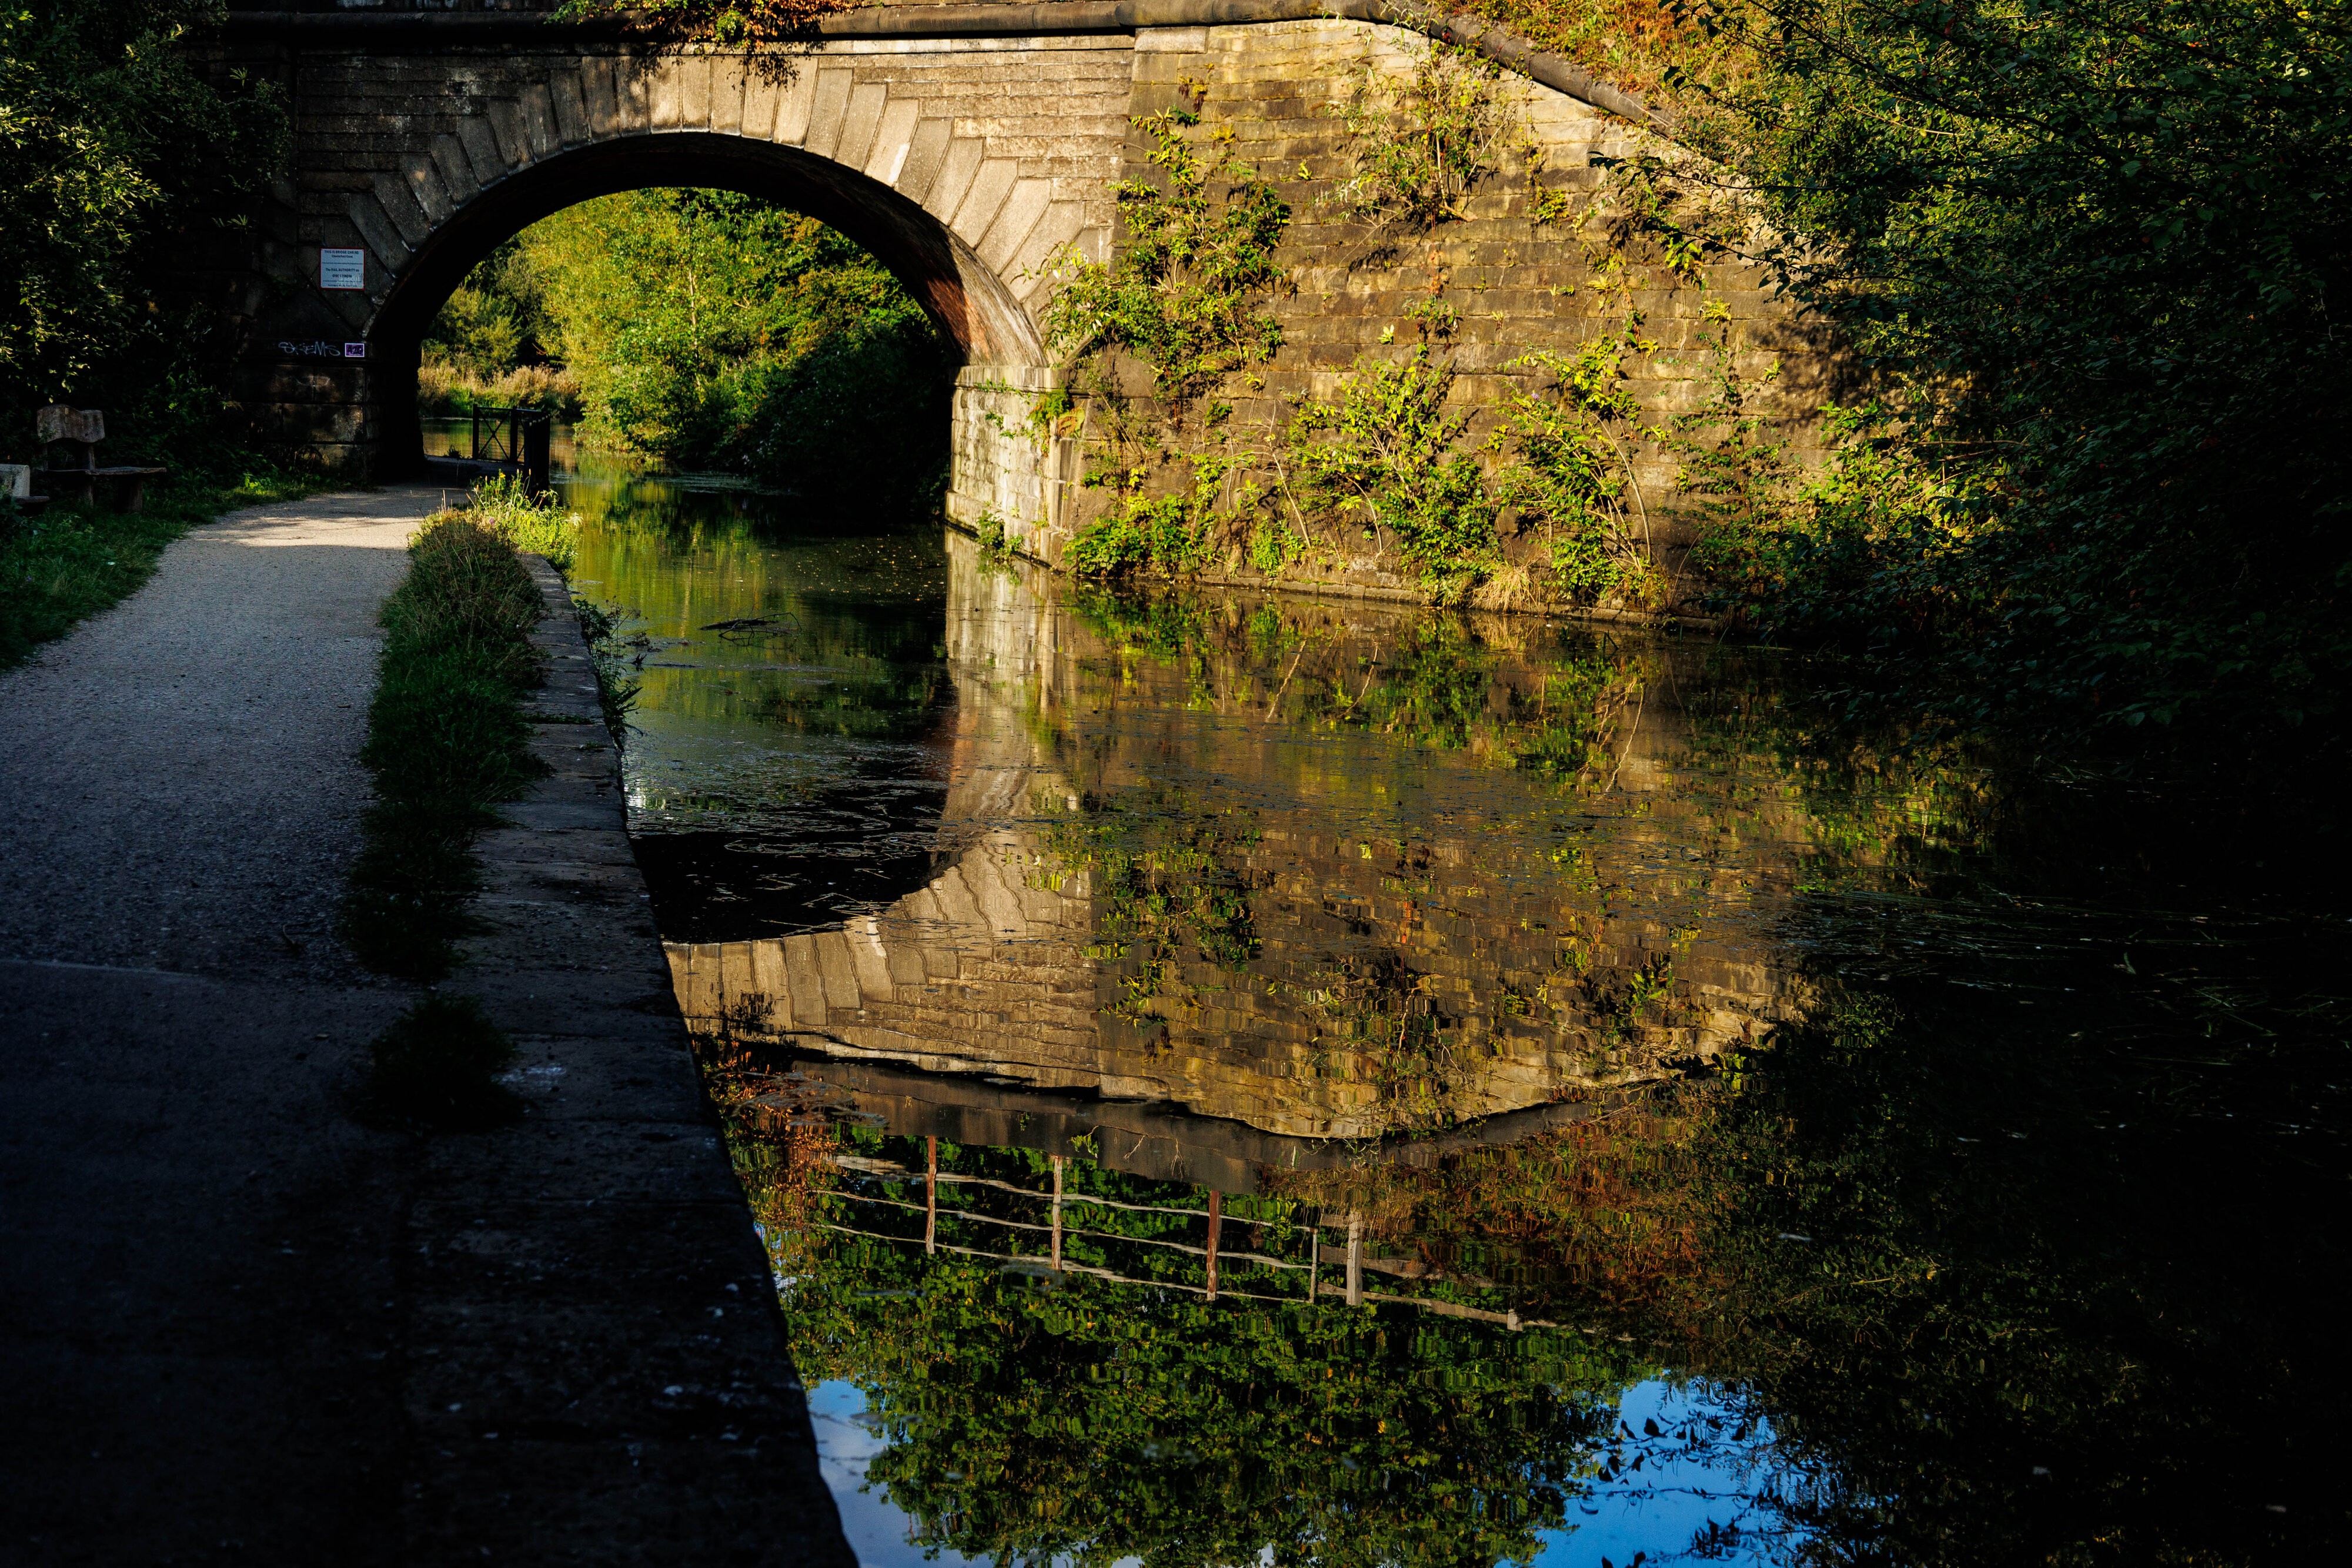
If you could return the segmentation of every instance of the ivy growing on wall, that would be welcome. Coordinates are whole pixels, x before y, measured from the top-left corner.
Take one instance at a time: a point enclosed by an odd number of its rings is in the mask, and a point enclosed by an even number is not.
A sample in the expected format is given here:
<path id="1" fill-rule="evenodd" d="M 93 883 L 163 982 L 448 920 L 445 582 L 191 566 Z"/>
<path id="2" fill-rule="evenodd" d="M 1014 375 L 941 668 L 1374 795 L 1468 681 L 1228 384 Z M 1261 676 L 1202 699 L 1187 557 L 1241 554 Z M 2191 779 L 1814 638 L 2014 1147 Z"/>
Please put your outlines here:
<path id="1" fill-rule="evenodd" d="M 1349 97 L 1335 108 L 1351 141 L 1353 170 L 1326 198 L 1327 204 L 1393 236 L 1469 216 L 1465 205 L 1474 187 L 1498 170 L 1507 148 L 1519 131 L 1518 118 L 1502 95 L 1499 67 L 1472 52 L 1422 38 L 1411 46 L 1411 73 L 1401 77 L 1368 61 L 1356 75 Z"/>
<path id="2" fill-rule="evenodd" d="M 1343 379 L 1336 402 L 1304 403 L 1297 411 L 1284 437 L 1318 499 L 1341 517 L 1360 519 L 1366 537 L 1381 545 L 1392 544 L 1419 578 L 1444 600 L 1458 599 L 1496 565 L 1495 508 L 1481 465 L 1463 443 L 1471 415 L 1445 407 L 1456 375 L 1451 361 L 1435 359 L 1425 341 L 1399 360 L 1366 359 Z"/>
<path id="3" fill-rule="evenodd" d="M 1627 355 L 1654 352 L 1659 345 L 1638 336 L 1638 321 L 1631 319 L 1620 332 L 1587 342 L 1572 356 L 1541 350 L 1512 361 L 1510 369 L 1534 371 L 1544 379 L 1538 388 L 1512 394 L 1489 447 L 1507 455 L 1495 475 L 1498 499 L 1538 528 L 1562 591 L 1583 599 L 1633 589 L 1638 598 L 1658 599 L 1648 507 L 1632 471 L 1627 444 L 1634 439 L 1638 408 L 1624 378 Z"/>
<path id="4" fill-rule="evenodd" d="M 1061 287 L 1044 316 L 1048 337 L 1071 372 L 1071 385 L 1041 406 L 1040 418 L 1066 422 L 1084 399 L 1089 447 L 1087 483 L 1117 497 L 1111 513 L 1072 543 L 1068 561 L 1082 574 L 1197 570 L 1206 559 L 1227 476 L 1238 464 L 1221 432 L 1230 405 L 1201 401 L 1232 373 L 1270 360 L 1283 340 L 1279 324 L 1258 300 L 1286 279 L 1274 255 L 1291 214 L 1270 183 L 1234 154 L 1232 129 L 1202 130 L 1200 112 L 1206 89 L 1188 82 L 1183 104 L 1131 121 L 1147 138 L 1157 179 L 1123 182 L 1114 192 L 1127 242 L 1111 261 L 1097 263 L 1066 246 L 1052 263 Z M 1130 395 L 1120 362 L 1140 366 L 1150 377 L 1148 403 Z M 1189 470 L 1189 481 L 1173 486 L 1153 482 L 1171 461 Z"/>
<path id="5" fill-rule="evenodd" d="M 1324 395 L 1296 400 L 1286 418 L 1243 425 L 1221 394 L 1234 379 L 1254 392 L 1282 345 L 1282 329 L 1264 301 L 1289 281 L 1276 255 L 1292 214 L 1270 183 L 1234 154 L 1233 129 L 1203 126 L 1204 87 L 1187 81 L 1178 107 L 1135 120 L 1156 174 L 1116 189 L 1126 242 L 1115 258 L 1097 263 L 1066 246 L 1052 262 L 1060 287 L 1044 319 L 1069 377 L 1032 415 L 1039 434 L 1083 434 L 1089 486 L 1112 495 L 1108 513 L 1072 539 L 1065 560 L 1082 576 L 1191 575 L 1219 556 L 1273 578 L 1318 558 L 1335 564 L 1364 552 L 1339 542 L 1358 534 L 1376 553 L 1392 551 L 1433 599 L 1507 604 L 1532 591 L 1531 568 L 1549 568 L 1555 591 L 1578 600 L 1662 601 L 1646 502 L 1633 474 L 1632 449 L 1648 438 L 1627 383 L 1630 361 L 1655 352 L 1629 298 L 1643 280 L 1620 253 L 1649 236 L 1667 199 L 1651 183 L 1609 207 L 1540 187 L 1540 154 L 1496 67 L 1467 51 L 1424 39 L 1401 72 L 1370 62 L 1334 112 L 1346 126 L 1346 171 L 1317 205 L 1369 225 L 1387 248 L 1468 216 L 1471 193 L 1518 155 L 1526 169 L 1534 223 L 1571 225 L 1584 238 L 1596 296 L 1625 305 L 1622 327 L 1573 352 L 1527 355 L 1507 367 L 1528 380 L 1479 438 L 1471 408 L 1457 399 L 1454 340 L 1464 317 L 1433 258 L 1428 289 L 1380 340 L 1387 345 L 1408 325 L 1418 341 L 1362 355 Z M 1498 518 L 1536 535 L 1536 554 L 1506 549 Z M 1667 253 L 1669 268 L 1696 277 L 1697 250 Z"/>

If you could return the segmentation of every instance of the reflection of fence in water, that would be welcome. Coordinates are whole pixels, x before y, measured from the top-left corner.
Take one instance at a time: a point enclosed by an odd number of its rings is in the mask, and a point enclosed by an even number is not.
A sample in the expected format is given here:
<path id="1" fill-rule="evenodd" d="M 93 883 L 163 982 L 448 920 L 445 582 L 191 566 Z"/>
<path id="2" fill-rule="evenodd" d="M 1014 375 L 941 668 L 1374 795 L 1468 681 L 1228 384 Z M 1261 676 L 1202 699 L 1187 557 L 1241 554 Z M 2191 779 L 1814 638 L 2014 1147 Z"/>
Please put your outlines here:
<path id="1" fill-rule="evenodd" d="M 886 1161 L 835 1155 L 830 1162 L 852 1175 L 922 1181 L 926 1196 L 923 1203 L 835 1186 L 829 1195 L 842 1200 L 924 1215 L 921 1238 L 811 1219 L 811 1228 L 903 1245 L 920 1244 L 927 1254 L 945 1253 L 1013 1264 L 1046 1263 L 1055 1272 L 1080 1274 L 1115 1283 L 1178 1291 L 1204 1296 L 1292 1304 L 1330 1299 L 1350 1305 L 1393 1303 L 1517 1329 L 1565 1326 L 1436 1298 L 1369 1290 L 1362 1283 L 1365 1271 L 1407 1273 L 1409 1264 L 1365 1256 L 1363 1217 L 1351 1212 L 1343 1224 L 1331 1224 L 1319 1210 L 1311 1223 L 1286 1222 L 1308 1233 L 1305 1260 L 1223 1249 L 1220 1237 L 1226 1219 L 1221 1192 L 1208 1188 L 1207 1208 L 1138 1204 L 1064 1189 L 1065 1156 L 1049 1155 L 1054 1184 L 1050 1192 L 1024 1187 L 994 1178 L 938 1170 L 936 1138 L 927 1138 L 927 1168 L 920 1172 Z M 1065 1238 L 1153 1248 L 1202 1259 L 1202 1284 L 1157 1275 L 1137 1276 L 1066 1258 Z M 1203 1246 L 1067 1224 L 1064 1211 L 1071 1205 L 1206 1220 Z M 1047 1205 L 1048 1219 L 1045 1225 L 939 1204 L 942 1186 L 994 1189 Z M 1048 1249 L 1043 1254 L 995 1251 L 943 1241 L 939 1234 L 941 1218 L 1045 1237 Z M 1301 1275 L 1297 1294 L 1266 1294 L 1221 1286 L 1220 1269 L 1230 1264 L 1282 1274 Z M 1323 1256 L 1323 1232 L 1345 1232 L 1344 1258 L 1328 1264 Z M 1274 1222 L 1238 1218 L 1237 1223 L 1254 1226 Z M 1327 1283 L 1327 1268 L 1342 1276 Z"/>

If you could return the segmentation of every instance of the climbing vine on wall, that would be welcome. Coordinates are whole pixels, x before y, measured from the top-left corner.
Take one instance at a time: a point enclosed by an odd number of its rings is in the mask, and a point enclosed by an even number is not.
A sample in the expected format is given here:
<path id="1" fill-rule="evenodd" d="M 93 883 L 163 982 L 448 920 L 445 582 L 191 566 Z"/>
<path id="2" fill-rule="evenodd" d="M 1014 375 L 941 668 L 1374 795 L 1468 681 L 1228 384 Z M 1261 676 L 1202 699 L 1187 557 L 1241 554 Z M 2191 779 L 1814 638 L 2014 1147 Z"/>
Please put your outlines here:
<path id="1" fill-rule="evenodd" d="M 1274 254 L 1291 215 L 1271 184 L 1234 154 L 1233 129 L 1202 130 L 1200 110 L 1206 89 L 1188 82 L 1183 104 L 1131 121 L 1147 138 L 1158 179 L 1124 182 L 1114 192 L 1127 241 L 1115 259 L 1098 264 L 1066 246 L 1052 263 L 1061 287 L 1044 315 L 1049 339 L 1069 371 L 1069 386 L 1039 409 L 1040 419 L 1060 424 L 1083 413 L 1089 441 L 1087 486 L 1109 490 L 1117 499 L 1111 514 L 1073 541 L 1068 559 L 1076 570 L 1097 574 L 1194 570 L 1205 560 L 1227 475 L 1237 465 L 1220 433 L 1230 405 L 1202 401 L 1231 373 L 1270 360 L 1283 340 L 1279 324 L 1259 301 L 1286 278 Z M 1150 376 L 1149 399 L 1131 396 L 1120 362 L 1140 366 Z M 1172 460 L 1189 471 L 1187 483 L 1153 486 L 1160 469 Z"/>
<path id="2" fill-rule="evenodd" d="M 1455 377 L 1452 362 L 1437 360 L 1424 342 L 1400 360 L 1363 359 L 1341 382 L 1337 401 L 1300 405 L 1285 436 L 1299 469 L 1319 501 L 1340 516 L 1359 520 L 1376 544 L 1392 543 L 1417 574 L 1444 599 L 1457 599 L 1496 564 L 1494 506 L 1480 465 L 1462 442 L 1471 415 L 1445 407 Z"/>
<path id="3" fill-rule="evenodd" d="M 1656 351 L 1657 343 L 1638 337 L 1638 322 L 1631 319 L 1620 332 L 1589 341 L 1571 356 L 1542 350 L 1512 361 L 1510 369 L 1532 371 L 1543 379 L 1536 388 L 1512 394 L 1489 447 L 1506 455 L 1495 473 L 1497 499 L 1538 528 L 1562 590 L 1578 597 L 1602 595 L 1639 584 L 1645 598 L 1655 597 L 1648 509 L 1631 465 L 1627 444 L 1634 439 L 1638 408 L 1624 378 L 1628 354 Z"/>
<path id="4" fill-rule="evenodd" d="M 1324 198 L 1328 205 L 1391 237 L 1469 216 L 1465 205 L 1474 187 L 1498 170 L 1507 147 L 1520 133 L 1518 119 L 1502 93 L 1499 67 L 1469 51 L 1419 38 L 1411 47 L 1411 73 L 1401 77 L 1368 61 L 1356 75 L 1349 96 L 1333 108 L 1349 133 L 1351 172 Z"/>
<path id="5" fill-rule="evenodd" d="M 1476 304 L 1432 250 L 1427 289 L 1347 370 L 1307 392 L 1292 392 L 1288 413 L 1235 421 L 1228 387 L 1259 392 L 1284 339 L 1266 299 L 1291 283 L 1276 255 L 1292 214 L 1271 183 L 1234 154 L 1234 129 L 1204 123 L 1205 87 L 1187 80 L 1176 108 L 1134 119 L 1155 173 L 1116 189 L 1125 242 L 1115 258 L 1095 263 L 1067 246 L 1052 261 L 1059 288 L 1044 319 L 1067 379 L 1032 415 L 1036 434 L 1084 438 L 1087 484 L 1112 503 L 1069 542 L 1065 562 L 1083 576 L 1188 575 L 1223 559 L 1277 578 L 1307 561 L 1339 568 L 1361 554 L 1392 552 L 1433 599 L 1505 606 L 1533 595 L 1537 571 L 1550 573 L 1549 591 L 1580 601 L 1663 602 L 1665 586 L 1654 566 L 1649 504 L 1634 476 L 1633 454 L 1664 433 L 1643 425 L 1629 385 L 1632 362 L 1656 352 L 1631 300 L 1647 278 L 1627 250 L 1656 251 L 1677 279 L 1696 280 L 1706 246 L 1676 223 L 1681 197 L 1666 172 L 1642 163 L 1601 193 L 1546 188 L 1541 151 L 1499 68 L 1471 52 L 1426 39 L 1411 47 L 1404 68 L 1370 61 L 1332 111 L 1345 126 L 1341 164 L 1316 207 L 1370 226 L 1374 246 L 1358 267 L 1471 214 L 1474 193 L 1523 165 L 1528 222 L 1564 227 L 1582 242 L 1591 281 L 1554 292 L 1583 292 L 1622 323 L 1574 350 L 1523 355 L 1503 368 L 1521 384 L 1486 414 L 1460 392 L 1454 342 Z"/>

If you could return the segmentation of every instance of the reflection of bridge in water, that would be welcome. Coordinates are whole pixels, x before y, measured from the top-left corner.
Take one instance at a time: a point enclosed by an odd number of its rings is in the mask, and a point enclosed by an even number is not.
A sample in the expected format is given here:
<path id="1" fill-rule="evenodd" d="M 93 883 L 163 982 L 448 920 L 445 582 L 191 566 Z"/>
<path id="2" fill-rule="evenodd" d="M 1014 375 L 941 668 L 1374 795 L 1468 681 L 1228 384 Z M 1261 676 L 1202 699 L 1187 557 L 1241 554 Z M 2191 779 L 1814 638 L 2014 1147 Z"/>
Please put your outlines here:
<path id="1" fill-rule="evenodd" d="M 1400 737 L 1317 730 L 1278 706 L 1292 681 L 1277 666 L 1250 704 L 1204 705 L 1180 660 L 1145 657 L 1107 637 L 1022 569 L 983 570 L 959 538 L 946 644 L 958 695 L 950 782 L 935 873 L 924 887 L 833 930 L 669 948 L 677 995 L 693 1025 L 835 1060 L 824 1075 L 885 1113 L 894 1130 L 1038 1147 L 1003 1123 L 1050 1116 L 1036 1092 L 1100 1097 L 1078 1120 L 1133 1134 L 1139 1171 L 1242 1189 L 1247 1166 L 1317 1163 L 1304 1139 L 1357 1138 L 1575 1111 L 1564 1102 L 1705 1061 L 1787 1016 L 1795 984 L 1765 939 L 1797 878 L 1797 845 L 1768 830 L 1731 846 L 1708 801 L 1685 792 L 1687 734 L 1655 678 L 1673 653 L 1645 653 L 1606 692 L 1605 771 L 1568 787 Z M 1099 831 L 1111 823 L 1169 828 L 1186 852 L 1171 881 L 1223 880 L 1249 941 L 1219 956 L 1196 941 L 1149 942 L 1106 925 L 1134 891 Z M 1325 663 L 1372 670 L 1411 622 L 1409 613 L 1290 604 Z M 1557 672 L 1538 658 L 1506 653 L 1486 676 L 1490 706 L 1541 692 Z M 1404 769 L 1444 771 L 1444 788 L 1418 789 Z M 1413 795 L 1449 798 L 1449 812 L 1415 811 Z"/>

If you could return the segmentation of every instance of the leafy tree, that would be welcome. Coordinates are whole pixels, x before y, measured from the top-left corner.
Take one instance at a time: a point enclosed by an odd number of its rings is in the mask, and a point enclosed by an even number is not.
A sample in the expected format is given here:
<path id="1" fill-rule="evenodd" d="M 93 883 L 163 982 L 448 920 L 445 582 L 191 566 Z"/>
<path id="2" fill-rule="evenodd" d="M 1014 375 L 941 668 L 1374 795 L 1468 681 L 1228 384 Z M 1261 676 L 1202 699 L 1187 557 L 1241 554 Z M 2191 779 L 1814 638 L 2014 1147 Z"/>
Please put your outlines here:
<path id="1" fill-rule="evenodd" d="M 187 47 L 222 11 L 217 0 L 52 0 L 0 10 L 0 410 L 20 418 L 26 408 L 63 399 L 106 406 L 125 436 L 148 443 L 206 436 L 219 400 L 212 386 L 230 345 L 211 308 L 173 290 L 192 257 L 236 242 L 252 197 L 281 165 L 287 137 L 286 113 L 269 85 L 198 65 Z"/>
<path id="2" fill-rule="evenodd" d="M 513 258 L 493 256 L 445 308 L 436 334 L 489 351 L 511 333 L 529 330 L 581 383 L 588 441 L 683 465 L 728 465 L 832 501 L 859 498 L 898 507 L 935 501 L 944 470 L 943 407 L 955 362 L 950 347 L 890 274 L 863 250 L 820 223 L 754 198 L 719 191 L 656 189 L 604 197 L 556 214 L 523 234 Z"/>
<path id="3" fill-rule="evenodd" d="M 1691 10 L 1716 42 L 1682 78 L 1683 135 L 1751 186 L 1784 240 L 1759 252 L 1798 294 L 1836 319 L 1891 398 L 1790 508 L 1718 533 L 1712 553 L 1748 614 L 1763 624 L 1946 651 L 1942 671 L 1971 678 L 1987 714 L 2023 701 L 2085 721 L 2342 726 L 2344 677 L 2352 662 L 2342 607 L 2352 568 L 2341 517 L 2352 495 L 2352 387 L 2330 325 L 2352 253 L 2352 26 L 2342 5 L 2119 0 L 1711 0 Z"/>

